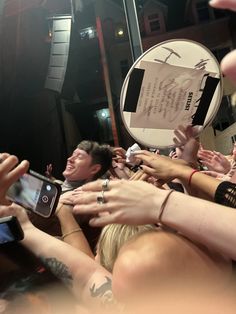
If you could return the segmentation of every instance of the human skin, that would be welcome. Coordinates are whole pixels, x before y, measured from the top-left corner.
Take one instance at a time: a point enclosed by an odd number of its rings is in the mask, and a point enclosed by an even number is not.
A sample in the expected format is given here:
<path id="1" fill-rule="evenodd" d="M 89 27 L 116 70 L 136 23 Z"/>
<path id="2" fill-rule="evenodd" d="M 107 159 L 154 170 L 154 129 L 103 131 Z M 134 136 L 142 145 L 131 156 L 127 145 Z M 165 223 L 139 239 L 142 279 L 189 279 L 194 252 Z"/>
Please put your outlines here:
<path id="1" fill-rule="evenodd" d="M 5 198 L 6 193 L 10 186 L 16 181 L 28 170 L 29 166 L 29 162 L 25 160 L 18 164 L 19 162 L 18 158 L 16 156 L 8 154 L 9 153 L 3 153 L 0 156 L 0 204 L 5 204 L 8 202 Z"/>
<path id="2" fill-rule="evenodd" d="M 72 206 L 67 204 L 63 204 L 63 199 L 62 201 L 61 199 L 62 203 L 59 203 L 58 208 L 59 210 L 56 211 L 56 214 L 59 220 L 61 228 L 63 240 L 65 242 L 69 244 L 73 247 L 83 252 L 92 258 L 94 258 L 94 256 L 92 252 L 88 242 L 84 234 L 82 229 L 81 229 L 72 212 Z M 64 195 L 72 192 L 66 192 L 61 196 L 66 196 Z M 66 235 L 65 238 L 63 235 Z"/>
<path id="3" fill-rule="evenodd" d="M 235 84 L 236 82 L 236 50 L 233 50 L 224 57 L 221 62 L 221 69 L 224 75 L 234 82 Z M 212 7 L 220 9 L 228 9 L 234 11 L 236 11 L 236 1 L 234 0 L 211 0 L 209 3 Z"/>
<path id="4" fill-rule="evenodd" d="M 113 269 L 113 291 L 119 301 L 126 303 L 127 299 L 145 299 L 146 295 L 154 294 L 157 305 L 160 293 L 168 292 L 171 298 L 175 293 L 172 291 L 188 289 L 199 292 L 203 290 L 216 292 L 224 289 L 229 285 L 232 274 L 230 263 L 225 259 L 201 246 L 188 240 L 182 236 L 172 232 L 160 231 L 148 232 L 144 233 L 136 238 L 133 238 L 125 244 L 124 244 L 119 253 Z"/>
<path id="5" fill-rule="evenodd" d="M 86 181 L 92 180 L 95 174 L 101 169 L 101 165 L 92 163 L 92 157 L 83 150 L 76 148 L 73 153 L 67 160 L 66 168 L 65 169 L 63 173 L 63 176 L 69 181 L 88 180 Z"/>
<path id="6" fill-rule="evenodd" d="M 227 207 L 181 193 L 175 191 L 169 195 L 169 191 L 159 189 L 148 183 L 141 181 L 130 181 L 122 180 L 109 182 L 109 191 L 104 192 L 105 204 L 97 204 L 96 200 L 102 189 L 102 180 L 97 180 L 96 182 L 88 183 L 81 188 L 85 193 L 78 198 L 75 195 L 73 213 L 78 214 L 88 213 L 95 215 L 89 222 L 95 226 L 103 226 L 110 223 L 135 224 L 140 224 L 157 223 L 164 204 L 164 211 L 161 217 L 161 221 L 166 225 L 178 231 L 190 239 L 206 246 L 232 259 L 236 260 L 236 252 L 235 248 L 236 236 L 235 226 L 236 222 L 236 214 L 235 209 Z M 204 181 L 201 176 L 207 177 L 200 173 L 195 173 L 192 178 L 193 184 L 199 185 Z M 208 180 L 213 180 L 214 184 L 208 187 L 207 194 L 211 195 L 214 191 L 219 183 L 216 179 L 209 177 Z"/>
<path id="7" fill-rule="evenodd" d="M 224 9 L 229 9 L 233 11 L 235 11 L 236 9 L 236 1 L 234 0 L 211 0 L 210 2 L 209 0 L 209 5 L 210 5 L 215 8 Z"/>
<path id="8" fill-rule="evenodd" d="M 171 181 L 174 179 L 179 179 L 191 195 L 197 196 L 209 200 L 213 200 L 215 193 L 216 189 L 221 182 L 216 179 L 211 177 L 204 174 L 200 172 L 193 173 L 194 169 L 190 167 L 186 161 L 182 160 L 173 160 L 165 156 L 155 155 L 147 151 L 139 151 L 136 156 L 143 161 L 142 167 L 145 172 L 153 176 L 162 181 L 167 182 Z M 191 175 L 191 186 L 189 183 L 189 179 Z"/>
<path id="9" fill-rule="evenodd" d="M 0 206 L 0 217 L 12 215 L 17 217 L 21 225 L 24 232 L 24 238 L 21 242 L 23 246 L 30 250 L 33 254 L 41 259 L 45 266 L 49 268 L 57 278 L 64 282 L 82 304 L 88 306 L 90 308 L 96 307 L 98 309 L 103 307 L 103 303 L 106 303 L 107 297 L 109 301 L 112 296 L 111 285 L 112 275 L 87 255 L 64 242 L 53 237 L 35 227 L 30 221 L 24 208 L 13 203 L 11 206 Z M 96 293 L 99 288 L 100 293 Z"/>

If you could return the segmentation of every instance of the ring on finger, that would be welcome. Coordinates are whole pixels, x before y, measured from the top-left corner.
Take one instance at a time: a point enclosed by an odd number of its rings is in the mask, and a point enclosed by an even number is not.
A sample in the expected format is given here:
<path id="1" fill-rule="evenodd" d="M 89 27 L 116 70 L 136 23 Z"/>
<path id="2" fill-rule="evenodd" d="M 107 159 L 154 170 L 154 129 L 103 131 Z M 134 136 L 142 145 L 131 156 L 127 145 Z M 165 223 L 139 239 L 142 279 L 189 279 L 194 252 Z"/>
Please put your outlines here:
<path id="1" fill-rule="evenodd" d="M 97 196 L 97 203 L 100 204 L 100 205 L 105 203 L 104 192 L 104 190 L 102 190 L 100 195 Z"/>
<path id="2" fill-rule="evenodd" d="M 108 187 L 109 181 L 109 179 L 105 179 L 102 184 L 102 191 L 104 192 L 109 190 L 109 185 Z"/>

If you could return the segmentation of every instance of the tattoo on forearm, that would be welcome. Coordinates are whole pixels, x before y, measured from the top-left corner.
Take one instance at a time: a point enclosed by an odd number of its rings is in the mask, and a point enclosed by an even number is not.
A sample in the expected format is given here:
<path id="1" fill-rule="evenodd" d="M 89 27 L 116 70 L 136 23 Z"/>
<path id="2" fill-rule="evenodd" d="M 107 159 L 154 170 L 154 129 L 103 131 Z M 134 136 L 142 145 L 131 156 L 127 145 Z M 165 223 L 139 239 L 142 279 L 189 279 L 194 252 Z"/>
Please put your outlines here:
<path id="1" fill-rule="evenodd" d="M 59 261 L 55 258 L 47 258 L 41 257 L 41 259 L 45 266 L 49 269 L 50 269 L 53 274 L 59 279 L 63 281 L 66 285 L 71 286 L 72 286 L 72 280 L 73 280 L 72 276 L 69 271 L 68 267 L 66 265 Z"/>
<path id="2" fill-rule="evenodd" d="M 94 297 L 103 296 L 103 295 L 107 290 L 111 290 L 111 280 L 110 278 L 106 276 L 105 279 L 106 277 L 106 282 L 99 287 L 97 288 L 95 288 L 95 284 L 92 284 L 94 285 L 90 288 L 91 296 Z"/>
<path id="3" fill-rule="evenodd" d="M 100 286 L 96 288 L 94 283 L 90 289 L 91 297 L 95 298 L 98 297 L 102 298 L 102 303 L 105 304 L 109 304 L 114 303 L 112 291 L 112 282 L 110 278 L 106 276 L 105 275 L 106 280 L 107 281 Z"/>

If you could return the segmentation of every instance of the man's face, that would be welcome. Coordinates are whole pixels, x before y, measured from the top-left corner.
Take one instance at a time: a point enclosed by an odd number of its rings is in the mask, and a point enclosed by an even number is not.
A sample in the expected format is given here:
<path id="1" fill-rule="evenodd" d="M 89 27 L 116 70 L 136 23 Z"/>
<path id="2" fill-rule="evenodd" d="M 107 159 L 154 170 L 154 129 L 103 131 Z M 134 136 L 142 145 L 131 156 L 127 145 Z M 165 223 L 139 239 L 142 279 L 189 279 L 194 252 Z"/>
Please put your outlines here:
<path id="1" fill-rule="evenodd" d="M 75 149 L 73 153 L 67 160 L 67 164 L 65 169 L 63 173 L 63 176 L 69 181 L 88 180 L 92 179 L 94 175 L 97 171 L 95 171 L 95 167 L 98 165 L 92 165 L 92 159 L 90 155 L 85 152 L 85 151 L 78 148 L 76 149 Z"/>

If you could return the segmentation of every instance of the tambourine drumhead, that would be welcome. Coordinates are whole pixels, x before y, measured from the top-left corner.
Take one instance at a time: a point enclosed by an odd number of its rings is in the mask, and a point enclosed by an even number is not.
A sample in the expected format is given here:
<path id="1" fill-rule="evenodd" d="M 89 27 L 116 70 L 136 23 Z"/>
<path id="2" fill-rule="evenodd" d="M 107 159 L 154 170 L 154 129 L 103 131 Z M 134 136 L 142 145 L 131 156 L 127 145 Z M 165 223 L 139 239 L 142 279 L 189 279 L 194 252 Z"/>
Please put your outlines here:
<path id="1" fill-rule="evenodd" d="M 132 66 L 126 77 L 121 91 L 120 106 L 122 119 L 130 135 L 138 142 L 148 147 L 164 148 L 174 146 L 173 139 L 174 135 L 173 131 L 179 124 L 186 125 L 191 124 L 199 126 L 199 130 L 201 130 L 210 124 L 214 118 L 218 110 L 222 97 L 222 78 L 219 65 L 213 54 L 204 46 L 196 42 L 183 39 L 176 39 L 163 42 L 154 46 L 141 55 L 139 59 Z"/>

